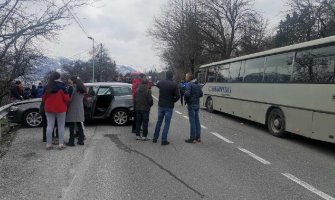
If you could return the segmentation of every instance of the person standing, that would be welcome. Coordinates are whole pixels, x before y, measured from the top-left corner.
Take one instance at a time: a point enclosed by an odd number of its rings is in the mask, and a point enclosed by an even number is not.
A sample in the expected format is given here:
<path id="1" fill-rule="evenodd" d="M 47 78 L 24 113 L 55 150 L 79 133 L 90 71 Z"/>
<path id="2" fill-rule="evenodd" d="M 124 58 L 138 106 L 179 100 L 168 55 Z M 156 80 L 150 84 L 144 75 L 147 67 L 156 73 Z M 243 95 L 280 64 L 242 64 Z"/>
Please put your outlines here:
<path id="1" fill-rule="evenodd" d="M 146 75 L 142 73 L 137 77 L 132 80 L 132 90 L 133 102 L 134 102 L 136 90 L 139 84 L 140 85 L 142 81 L 142 80 Z M 136 108 L 135 104 L 133 104 L 134 106 L 134 119 L 132 125 L 132 133 L 136 133 L 136 120 L 137 122 L 136 117 L 137 117 L 136 112 Z"/>
<path id="2" fill-rule="evenodd" d="M 140 133 L 142 125 L 143 127 L 143 135 L 142 139 L 143 141 L 147 141 L 149 140 L 147 136 L 148 134 L 148 128 L 149 116 L 150 108 L 152 107 L 153 103 L 153 98 L 151 92 L 151 91 L 148 87 L 148 82 L 145 76 L 142 80 L 141 84 L 139 84 L 136 90 L 134 102 L 136 109 L 136 140 L 140 140 L 141 139 L 141 135 Z"/>
<path id="3" fill-rule="evenodd" d="M 185 93 L 185 99 L 187 106 L 189 118 L 190 128 L 190 138 L 186 140 L 184 142 L 191 143 L 201 142 L 201 128 L 199 116 L 200 102 L 199 98 L 200 99 L 203 95 L 202 89 L 201 87 L 198 83 L 196 79 L 193 79 L 193 75 L 191 73 L 187 73 L 186 76 L 186 81 L 188 82 Z"/>
<path id="4" fill-rule="evenodd" d="M 10 97 L 13 103 L 14 102 L 15 102 L 23 100 L 23 92 L 22 88 L 23 86 L 21 81 L 17 80 L 14 85 L 13 84 L 10 90 Z"/>
<path id="5" fill-rule="evenodd" d="M 36 90 L 36 98 L 41 98 L 44 92 L 44 87 L 43 87 L 41 82 L 40 82 Z"/>
<path id="6" fill-rule="evenodd" d="M 186 90 L 186 82 L 183 80 L 182 80 L 179 85 L 180 97 L 181 104 L 183 107 L 184 103 L 184 94 Z"/>
<path id="7" fill-rule="evenodd" d="M 158 114 L 158 118 L 155 129 L 154 135 L 153 142 L 156 143 L 158 139 L 162 123 L 164 118 L 165 118 L 165 124 L 162 133 L 161 141 L 161 145 L 168 145 L 167 137 L 173 112 L 174 104 L 174 103 L 178 101 L 180 97 L 178 86 L 179 85 L 172 80 L 173 76 L 173 75 L 172 71 L 167 71 L 166 74 L 166 80 L 161 81 L 156 85 L 159 89 L 159 93 Z"/>
<path id="8" fill-rule="evenodd" d="M 68 94 L 64 83 L 60 79 L 60 74 L 57 72 L 53 72 L 50 77 L 44 93 L 42 97 L 42 101 L 44 102 L 44 108 L 47 120 L 47 142 L 46 149 L 48 150 L 52 149 L 52 132 L 54 128 L 56 119 L 57 119 L 58 132 L 59 136 L 59 149 L 61 150 L 65 148 L 64 141 L 64 134 L 66 114 L 67 109 L 67 105 L 70 99 Z"/>
<path id="9" fill-rule="evenodd" d="M 75 146 L 75 129 L 77 129 L 78 139 L 77 145 L 84 145 L 84 133 L 83 129 L 82 122 L 84 122 L 84 107 L 83 102 L 84 96 L 87 92 L 86 88 L 80 79 L 76 77 L 71 77 L 68 81 L 70 85 L 69 89 L 70 101 L 67 112 L 66 118 L 66 122 L 68 122 L 69 123 L 70 135 L 68 143 L 65 144 L 68 146 Z"/>
<path id="10" fill-rule="evenodd" d="M 36 98 L 37 93 L 37 89 L 36 85 L 32 85 L 31 92 L 31 98 Z"/>

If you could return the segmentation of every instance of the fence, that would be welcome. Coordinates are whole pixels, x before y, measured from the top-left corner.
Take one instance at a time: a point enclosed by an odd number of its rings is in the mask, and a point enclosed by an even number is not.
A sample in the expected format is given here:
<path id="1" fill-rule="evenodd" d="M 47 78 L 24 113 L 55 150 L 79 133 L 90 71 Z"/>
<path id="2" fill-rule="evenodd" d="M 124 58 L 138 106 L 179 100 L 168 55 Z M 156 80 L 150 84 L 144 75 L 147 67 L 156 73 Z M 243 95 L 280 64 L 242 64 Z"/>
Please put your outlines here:
<path id="1" fill-rule="evenodd" d="M 9 104 L 1 107 L 0 108 L 0 139 L 2 138 L 2 134 L 7 131 L 9 130 L 10 126 L 9 121 L 8 123 L 7 115 L 9 107 L 13 104 Z"/>

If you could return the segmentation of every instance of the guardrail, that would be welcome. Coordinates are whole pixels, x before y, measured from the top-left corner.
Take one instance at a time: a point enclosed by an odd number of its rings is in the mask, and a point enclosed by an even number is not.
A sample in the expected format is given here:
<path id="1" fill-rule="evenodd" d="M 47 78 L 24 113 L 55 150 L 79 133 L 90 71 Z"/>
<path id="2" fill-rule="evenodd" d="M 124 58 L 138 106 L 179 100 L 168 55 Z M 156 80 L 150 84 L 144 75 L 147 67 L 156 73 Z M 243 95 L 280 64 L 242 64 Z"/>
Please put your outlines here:
<path id="1" fill-rule="evenodd" d="M 9 128 L 9 123 L 7 117 L 8 110 L 9 108 L 12 104 L 10 104 L 0 107 L 0 138 L 1 140 L 3 131 L 7 131 Z"/>

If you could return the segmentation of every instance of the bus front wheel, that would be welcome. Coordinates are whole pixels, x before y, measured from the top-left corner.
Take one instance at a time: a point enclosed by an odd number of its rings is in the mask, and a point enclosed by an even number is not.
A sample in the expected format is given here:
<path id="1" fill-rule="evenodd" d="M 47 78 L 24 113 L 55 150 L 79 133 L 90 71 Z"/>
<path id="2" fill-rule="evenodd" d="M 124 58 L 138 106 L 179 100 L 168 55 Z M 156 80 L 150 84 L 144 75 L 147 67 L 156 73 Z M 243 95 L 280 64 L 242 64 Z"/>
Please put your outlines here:
<path id="1" fill-rule="evenodd" d="M 286 136 L 285 127 L 285 118 L 283 112 L 279 109 L 274 109 L 272 110 L 271 110 L 268 116 L 267 121 L 268 128 L 271 134 L 277 137 L 284 137 Z"/>
<path id="2" fill-rule="evenodd" d="M 206 103 L 206 108 L 208 112 L 213 113 L 214 109 L 213 108 L 213 101 L 211 97 L 208 97 Z"/>

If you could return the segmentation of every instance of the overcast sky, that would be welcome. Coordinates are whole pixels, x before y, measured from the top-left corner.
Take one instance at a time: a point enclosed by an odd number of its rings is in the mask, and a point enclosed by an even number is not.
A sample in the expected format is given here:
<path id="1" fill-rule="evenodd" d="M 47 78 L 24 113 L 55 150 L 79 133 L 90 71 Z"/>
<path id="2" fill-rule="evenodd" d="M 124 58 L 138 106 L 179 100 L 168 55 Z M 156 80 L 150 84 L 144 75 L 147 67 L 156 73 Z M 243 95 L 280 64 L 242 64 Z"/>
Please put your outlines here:
<path id="1" fill-rule="evenodd" d="M 102 43 L 108 48 L 113 59 L 116 60 L 117 64 L 130 65 L 142 71 L 149 69 L 155 66 L 159 69 L 164 66 L 157 55 L 157 51 L 153 48 L 153 43 L 151 39 L 147 34 L 148 28 L 152 26 L 154 17 L 159 16 L 162 6 L 166 5 L 168 0 L 101 0 L 93 7 L 86 7 L 76 12 L 78 17 L 88 33 L 90 35 L 95 38 L 97 43 Z M 89 56 L 88 52 L 92 47 L 92 43 L 74 21 L 71 25 L 61 32 L 57 40 L 46 44 L 45 47 L 47 55 L 51 57 L 65 57 L 73 59 L 87 59 Z M 283 16 L 284 6 L 284 0 L 255 0 L 255 9 L 261 12 L 269 21 L 271 27 L 275 26 Z"/>

